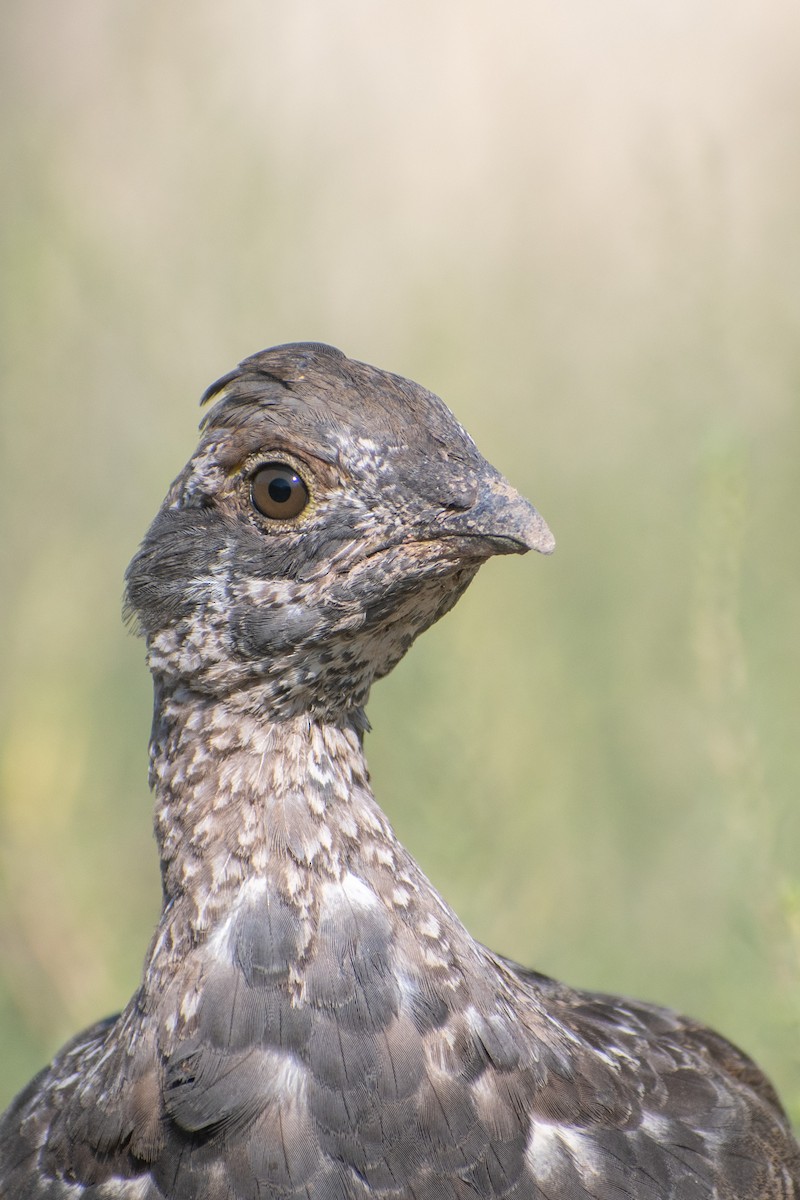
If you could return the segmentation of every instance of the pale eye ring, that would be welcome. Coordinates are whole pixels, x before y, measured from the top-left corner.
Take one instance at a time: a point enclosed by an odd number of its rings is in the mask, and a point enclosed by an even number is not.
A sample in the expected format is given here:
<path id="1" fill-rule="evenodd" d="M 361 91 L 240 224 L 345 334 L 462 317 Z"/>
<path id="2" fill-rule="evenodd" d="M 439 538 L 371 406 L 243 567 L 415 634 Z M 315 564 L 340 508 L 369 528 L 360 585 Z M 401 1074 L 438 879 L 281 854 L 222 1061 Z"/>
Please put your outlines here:
<path id="1" fill-rule="evenodd" d="M 273 520 L 291 520 L 299 515 L 306 507 L 309 501 L 309 491 L 304 481 L 291 465 L 276 461 L 259 465 L 251 476 L 250 494 L 253 505 L 259 513 Z"/>

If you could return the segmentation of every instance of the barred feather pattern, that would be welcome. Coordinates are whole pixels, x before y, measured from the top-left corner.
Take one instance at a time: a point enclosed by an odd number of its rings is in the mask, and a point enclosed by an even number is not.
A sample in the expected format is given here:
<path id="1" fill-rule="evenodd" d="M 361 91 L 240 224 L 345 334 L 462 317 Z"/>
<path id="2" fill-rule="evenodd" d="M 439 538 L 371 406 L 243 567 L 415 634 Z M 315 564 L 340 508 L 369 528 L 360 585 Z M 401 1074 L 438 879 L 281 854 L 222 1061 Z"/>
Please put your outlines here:
<path id="1" fill-rule="evenodd" d="M 786 1200 L 800 1195 L 800 1153 L 772 1087 L 754 1063 L 715 1032 L 663 1008 L 575 990 L 504 959 L 476 943 L 397 839 L 372 794 L 363 749 L 368 688 L 460 594 L 486 556 L 513 548 L 550 548 L 540 519 L 483 460 L 439 401 L 408 384 L 319 346 L 266 351 L 221 382 L 222 396 L 195 457 L 177 481 L 129 573 L 129 601 L 146 638 L 157 691 L 150 764 L 165 903 L 137 992 L 121 1015 L 96 1024 L 64 1048 L 0 1118 L 0 1197 L 36 1200 L 407 1200 Z M 252 459 L 290 451 L 307 466 L 314 446 L 331 444 L 340 438 L 334 462 L 319 461 L 315 521 L 304 540 L 265 531 L 259 557 L 242 501 Z M 369 414 L 373 392 L 415 400 L 394 437 Z M 404 496 L 401 484 L 422 469 L 415 445 L 431 459 L 443 448 L 434 499 Z M 342 478 L 364 501 L 331 533 Z M 493 496 L 490 516 L 476 517 L 482 488 Z M 442 535 L 442 511 L 463 524 Z M 415 531 L 398 543 L 398 523 Z"/>

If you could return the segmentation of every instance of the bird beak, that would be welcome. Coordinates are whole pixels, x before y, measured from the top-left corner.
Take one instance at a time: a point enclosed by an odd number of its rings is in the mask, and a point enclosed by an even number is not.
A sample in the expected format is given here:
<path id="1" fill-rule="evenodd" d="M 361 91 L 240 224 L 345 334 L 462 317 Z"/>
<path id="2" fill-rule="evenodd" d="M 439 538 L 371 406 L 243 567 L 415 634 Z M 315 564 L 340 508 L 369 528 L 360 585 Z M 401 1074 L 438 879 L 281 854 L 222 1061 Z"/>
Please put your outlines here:
<path id="1" fill-rule="evenodd" d="M 482 481 L 481 492 L 467 511 L 447 518 L 447 531 L 449 535 L 474 537 L 489 544 L 493 554 L 525 553 L 532 549 L 544 554 L 551 554 L 555 547 L 555 539 L 539 512 L 500 475 L 496 474 Z"/>

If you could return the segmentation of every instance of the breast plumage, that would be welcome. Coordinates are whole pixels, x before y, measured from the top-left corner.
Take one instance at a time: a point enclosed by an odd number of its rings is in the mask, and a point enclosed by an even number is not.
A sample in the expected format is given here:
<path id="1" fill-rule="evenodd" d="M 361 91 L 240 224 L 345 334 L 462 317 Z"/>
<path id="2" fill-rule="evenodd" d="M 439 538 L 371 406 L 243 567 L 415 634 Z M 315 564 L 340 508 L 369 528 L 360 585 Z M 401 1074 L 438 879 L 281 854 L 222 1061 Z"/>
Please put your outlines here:
<path id="1" fill-rule="evenodd" d="M 295 344 L 257 353 L 209 389 L 199 447 L 172 486 L 127 573 L 127 609 L 145 640 L 156 696 L 150 760 L 165 903 L 138 991 L 122 1013 L 89 1029 L 64 1048 L 0 1118 L 0 1197 L 33 1200 L 616 1200 L 778 1200 L 800 1195 L 800 1151 L 770 1083 L 749 1059 L 715 1032 L 663 1008 L 574 990 L 502 958 L 476 943 L 397 839 L 372 794 L 362 746 L 371 683 L 391 670 L 418 635 L 452 607 L 484 561 L 493 555 L 552 550 L 554 541 L 542 518 L 482 456 L 441 400 L 414 384 L 316 344 Z"/>

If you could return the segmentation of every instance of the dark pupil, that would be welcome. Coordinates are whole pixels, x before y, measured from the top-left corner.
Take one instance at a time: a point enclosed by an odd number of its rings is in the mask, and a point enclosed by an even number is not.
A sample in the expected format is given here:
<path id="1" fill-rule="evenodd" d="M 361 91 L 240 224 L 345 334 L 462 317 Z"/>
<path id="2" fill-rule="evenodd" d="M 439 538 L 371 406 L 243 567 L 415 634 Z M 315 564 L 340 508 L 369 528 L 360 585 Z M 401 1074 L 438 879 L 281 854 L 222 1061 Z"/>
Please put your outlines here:
<path id="1" fill-rule="evenodd" d="M 268 492 L 272 500 L 279 504 L 284 504 L 291 498 L 293 481 L 284 477 L 275 477 L 268 485 Z"/>
<path id="2" fill-rule="evenodd" d="M 309 501 L 309 492 L 303 480 L 288 464 L 282 463 L 263 464 L 256 470 L 251 481 L 251 500 L 257 510 L 264 516 L 281 521 L 291 520 L 303 511 Z"/>

